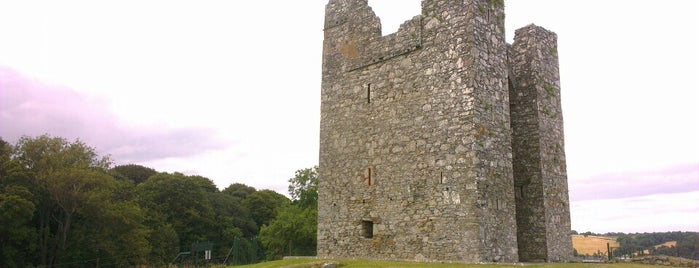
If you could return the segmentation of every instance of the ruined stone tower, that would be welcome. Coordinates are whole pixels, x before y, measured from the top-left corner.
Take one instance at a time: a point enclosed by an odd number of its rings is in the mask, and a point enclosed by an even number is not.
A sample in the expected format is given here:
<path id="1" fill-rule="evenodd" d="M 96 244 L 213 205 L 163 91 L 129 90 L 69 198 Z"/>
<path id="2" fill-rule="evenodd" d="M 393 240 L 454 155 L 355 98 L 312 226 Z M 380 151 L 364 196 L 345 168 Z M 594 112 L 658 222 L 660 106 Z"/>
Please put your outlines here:
<path id="1" fill-rule="evenodd" d="M 365 0 L 330 0 L 326 7 L 321 106 L 318 232 L 318 253 L 320 257 L 475 262 L 564 261 L 572 258 L 572 244 L 569 236 L 570 222 L 555 34 L 533 25 L 517 30 L 514 45 L 508 46 L 504 39 L 504 6 L 502 0 L 422 0 L 422 14 L 404 23 L 396 33 L 382 37 L 380 22 Z"/>

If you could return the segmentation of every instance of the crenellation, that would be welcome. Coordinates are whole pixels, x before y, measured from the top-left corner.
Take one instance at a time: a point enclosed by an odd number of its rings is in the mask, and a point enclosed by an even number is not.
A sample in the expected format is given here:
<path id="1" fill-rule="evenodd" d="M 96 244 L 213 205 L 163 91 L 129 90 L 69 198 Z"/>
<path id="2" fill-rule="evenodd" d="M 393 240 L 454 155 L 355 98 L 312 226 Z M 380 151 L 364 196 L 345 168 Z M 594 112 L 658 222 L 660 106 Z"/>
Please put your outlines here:
<path id="1" fill-rule="evenodd" d="M 568 208 L 562 133 L 557 65 L 530 72 L 531 66 L 551 64 L 552 58 L 533 59 L 528 53 L 555 53 L 555 37 L 539 47 L 539 34 L 530 34 L 509 47 L 504 40 L 504 7 L 500 0 L 423 0 L 422 14 L 404 23 L 396 33 L 382 36 L 380 22 L 365 0 L 330 0 L 326 8 L 321 111 L 318 238 L 318 253 L 320 257 L 470 262 L 513 262 L 529 258 L 523 251 L 523 239 L 530 239 L 535 247 L 529 250 L 546 252 L 543 261 L 566 260 L 567 248 L 551 249 L 564 241 L 558 233 L 569 233 Z M 533 80 L 539 72 L 547 75 Z M 542 150 L 541 144 L 551 145 Z M 540 157 L 521 157 L 528 154 Z M 520 227 L 531 222 L 531 227 Z"/>

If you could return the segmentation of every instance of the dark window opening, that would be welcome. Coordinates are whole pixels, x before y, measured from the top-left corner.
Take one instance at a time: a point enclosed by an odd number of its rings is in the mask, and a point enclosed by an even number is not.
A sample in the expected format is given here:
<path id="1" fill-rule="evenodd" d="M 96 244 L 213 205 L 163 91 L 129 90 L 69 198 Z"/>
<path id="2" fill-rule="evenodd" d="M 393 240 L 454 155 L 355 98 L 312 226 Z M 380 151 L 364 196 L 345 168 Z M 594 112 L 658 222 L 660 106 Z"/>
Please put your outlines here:
<path id="1" fill-rule="evenodd" d="M 369 84 L 371 83 L 367 84 L 367 103 L 371 103 L 371 84 Z"/>
<path id="2" fill-rule="evenodd" d="M 443 176 L 443 172 L 440 172 L 440 184 L 443 184 L 444 183 Z"/>
<path id="3" fill-rule="evenodd" d="M 364 238 L 373 238 L 373 221 L 362 220 L 362 234 Z"/>
<path id="4" fill-rule="evenodd" d="M 375 182 L 374 181 L 374 177 L 372 175 L 372 168 L 367 168 L 366 173 L 365 180 L 366 178 L 366 184 L 369 186 L 373 186 Z"/>

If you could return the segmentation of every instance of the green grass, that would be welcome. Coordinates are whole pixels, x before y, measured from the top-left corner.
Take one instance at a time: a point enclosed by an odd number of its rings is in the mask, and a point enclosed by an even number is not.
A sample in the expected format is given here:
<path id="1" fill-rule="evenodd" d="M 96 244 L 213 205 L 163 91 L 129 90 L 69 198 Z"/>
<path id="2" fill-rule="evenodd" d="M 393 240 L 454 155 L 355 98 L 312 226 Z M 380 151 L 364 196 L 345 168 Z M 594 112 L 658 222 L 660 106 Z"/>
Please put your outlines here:
<path id="1" fill-rule="evenodd" d="M 657 266 L 625 263 L 611 264 L 585 264 L 581 263 L 559 264 L 467 264 L 433 263 L 402 262 L 396 261 L 378 261 L 356 260 L 329 260 L 307 259 L 294 259 L 292 260 L 285 260 L 266 262 L 250 265 L 235 267 L 252 268 L 273 268 L 277 267 L 292 268 L 304 268 L 319 267 L 326 262 L 334 262 L 339 263 L 341 268 L 366 267 L 384 267 L 388 268 L 411 267 L 425 267 L 448 268 L 487 268 L 491 267 L 496 268 L 525 267 L 538 268 L 536 267 L 555 268 L 651 268 Z"/>

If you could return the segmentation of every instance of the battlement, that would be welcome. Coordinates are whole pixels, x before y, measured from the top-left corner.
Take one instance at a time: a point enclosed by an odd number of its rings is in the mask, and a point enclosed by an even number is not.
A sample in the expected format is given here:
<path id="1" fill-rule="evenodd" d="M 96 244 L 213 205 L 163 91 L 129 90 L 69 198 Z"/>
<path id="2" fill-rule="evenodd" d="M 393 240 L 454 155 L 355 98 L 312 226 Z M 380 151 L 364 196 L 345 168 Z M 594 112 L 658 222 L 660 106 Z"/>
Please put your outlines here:
<path id="1" fill-rule="evenodd" d="M 444 35 L 448 30 L 459 28 L 453 26 L 469 25 L 496 22 L 498 31 L 497 35 L 504 36 L 504 13 L 502 1 L 492 0 L 482 0 L 466 1 L 457 5 L 448 1 L 428 0 L 422 1 L 422 14 L 416 16 L 402 24 L 397 32 L 388 35 L 382 36 L 380 20 L 365 0 L 332 0 L 326 5 L 325 36 L 326 41 L 340 42 L 336 45 L 336 51 L 341 53 L 346 61 L 345 71 L 351 71 L 421 49 L 424 41 L 443 41 Z M 479 14 L 476 16 L 470 16 L 466 14 Z M 422 38 L 427 34 L 429 38 Z M 463 29 L 468 30 L 469 26 Z M 330 48 L 326 47 L 326 51 Z"/>
<path id="2" fill-rule="evenodd" d="M 556 98 L 539 98 L 543 92 L 559 93 L 557 64 L 543 72 L 531 69 L 552 62 L 549 58 L 537 59 L 550 38 L 542 40 L 538 29 L 519 32 L 517 42 L 509 48 L 504 39 L 504 5 L 500 0 L 423 0 L 421 14 L 405 22 L 396 33 L 382 36 L 380 21 L 365 0 L 330 0 L 326 8 L 321 107 L 318 256 L 325 257 L 475 262 L 513 262 L 531 257 L 517 253 L 526 245 L 537 246 L 530 251 L 545 251 L 543 255 L 532 256 L 548 261 L 565 259 L 568 249 L 550 250 L 560 244 L 559 237 L 547 233 L 564 231 L 567 205 L 567 184 L 565 177 L 547 170 L 559 170 L 564 153 L 554 151 L 557 160 L 552 162 L 536 148 L 542 144 L 562 144 L 562 121 L 539 116 L 546 111 L 560 111 L 560 100 Z M 532 187 L 532 203 L 515 195 L 525 190 L 523 180 L 532 180 L 512 173 L 545 162 L 539 176 L 542 187 Z M 543 223 L 530 230 L 519 226 L 531 214 Z M 566 191 L 554 200 L 537 192 L 563 191 L 563 184 Z M 528 100 L 517 96 L 518 104 L 511 101 L 511 94 L 535 97 Z M 544 243 L 518 243 L 518 237 L 540 241 Z M 565 206 L 553 205 L 565 198 Z M 521 126 L 539 126 L 530 130 Z"/>

